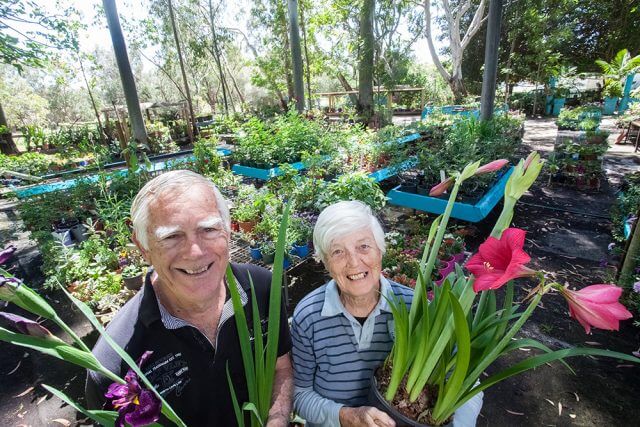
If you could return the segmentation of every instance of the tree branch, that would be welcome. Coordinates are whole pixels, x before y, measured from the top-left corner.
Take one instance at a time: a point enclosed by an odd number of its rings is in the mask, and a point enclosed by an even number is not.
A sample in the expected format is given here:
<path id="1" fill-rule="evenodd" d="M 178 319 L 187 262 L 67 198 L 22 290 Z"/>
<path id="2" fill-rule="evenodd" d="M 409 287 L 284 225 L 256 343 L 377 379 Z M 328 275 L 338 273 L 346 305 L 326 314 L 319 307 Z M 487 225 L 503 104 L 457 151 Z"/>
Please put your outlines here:
<path id="1" fill-rule="evenodd" d="M 431 55 L 433 61 L 437 69 L 440 73 L 443 78 L 448 82 L 451 77 L 450 75 L 443 66 L 436 52 L 435 47 L 433 43 L 431 29 L 431 21 L 430 0 L 423 0 L 423 5 L 425 12 L 425 33 L 427 40 L 429 51 Z"/>

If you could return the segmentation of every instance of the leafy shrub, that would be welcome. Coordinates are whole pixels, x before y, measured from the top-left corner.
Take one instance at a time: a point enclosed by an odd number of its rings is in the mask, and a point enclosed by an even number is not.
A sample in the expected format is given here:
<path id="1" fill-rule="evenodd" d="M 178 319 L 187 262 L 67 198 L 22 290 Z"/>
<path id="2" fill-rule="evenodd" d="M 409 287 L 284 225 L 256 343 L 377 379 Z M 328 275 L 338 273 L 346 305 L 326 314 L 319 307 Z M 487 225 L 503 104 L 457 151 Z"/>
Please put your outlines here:
<path id="1" fill-rule="evenodd" d="M 329 183 L 321 194 L 318 200 L 318 205 L 320 210 L 334 203 L 344 200 L 359 200 L 369 205 L 373 210 L 378 211 L 382 209 L 386 203 L 386 198 L 384 194 L 377 183 L 364 172 L 355 172 L 340 176 L 336 181 Z"/>

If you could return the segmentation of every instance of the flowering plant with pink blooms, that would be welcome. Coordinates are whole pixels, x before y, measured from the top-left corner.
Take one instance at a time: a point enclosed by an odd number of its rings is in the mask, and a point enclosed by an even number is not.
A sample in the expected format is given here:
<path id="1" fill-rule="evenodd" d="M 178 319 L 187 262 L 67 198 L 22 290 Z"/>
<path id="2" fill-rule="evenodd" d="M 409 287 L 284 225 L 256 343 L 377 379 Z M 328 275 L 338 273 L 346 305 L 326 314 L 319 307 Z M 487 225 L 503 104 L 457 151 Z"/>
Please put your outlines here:
<path id="1" fill-rule="evenodd" d="M 437 193 L 450 189 L 449 201 L 444 213 L 432 224 L 420 262 L 420 269 L 416 282 L 414 297 L 410 308 L 400 299 L 390 300 L 395 322 L 395 341 L 392 351 L 376 376 L 380 391 L 384 398 L 403 414 L 420 414 L 417 423 L 438 425 L 446 423 L 460 406 L 485 389 L 509 377 L 552 361 L 579 355 L 599 355 L 640 363 L 640 359 L 630 355 L 592 348 L 571 348 L 554 351 L 537 340 L 515 337 L 547 292 L 564 296 L 568 303 L 570 315 L 584 326 L 587 333 L 593 328 L 617 330 L 621 321 L 632 316 L 618 301 L 622 290 L 614 285 L 598 284 L 576 291 L 554 282 L 548 282 L 542 273 L 527 267 L 531 259 L 524 249 L 525 231 L 510 227 L 515 205 L 536 179 L 543 164 L 536 152 L 516 165 L 505 187 L 503 209 L 489 237 L 464 266 L 457 265 L 440 286 L 433 283 L 431 276 L 457 193 L 463 182 L 474 175 L 489 172 L 504 165 L 504 161 L 494 161 L 481 167 L 478 162 L 469 165 L 434 188 Z M 498 358 L 520 348 L 533 348 L 540 352 L 480 381 L 481 374 Z M 516 303 L 514 299 L 514 281 L 524 277 L 536 280 L 538 285 L 523 301 Z M 503 306 L 498 308 L 496 295 L 499 291 L 504 293 Z"/>

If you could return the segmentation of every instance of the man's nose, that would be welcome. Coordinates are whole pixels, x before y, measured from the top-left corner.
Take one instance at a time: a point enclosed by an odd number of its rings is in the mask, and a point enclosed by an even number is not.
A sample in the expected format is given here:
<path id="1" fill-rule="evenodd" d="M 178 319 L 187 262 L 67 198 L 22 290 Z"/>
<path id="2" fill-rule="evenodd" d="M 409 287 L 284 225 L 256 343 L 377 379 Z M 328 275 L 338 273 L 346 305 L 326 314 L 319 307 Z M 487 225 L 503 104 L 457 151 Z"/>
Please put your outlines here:
<path id="1" fill-rule="evenodd" d="M 191 257 L 198 257 L 203 255 L 204 251 L 202 246 L 202 242 L 197 238 L 193 238 L 188 240 L 187 245 L 188 245 L 187 250 L 187 254 Z"/>

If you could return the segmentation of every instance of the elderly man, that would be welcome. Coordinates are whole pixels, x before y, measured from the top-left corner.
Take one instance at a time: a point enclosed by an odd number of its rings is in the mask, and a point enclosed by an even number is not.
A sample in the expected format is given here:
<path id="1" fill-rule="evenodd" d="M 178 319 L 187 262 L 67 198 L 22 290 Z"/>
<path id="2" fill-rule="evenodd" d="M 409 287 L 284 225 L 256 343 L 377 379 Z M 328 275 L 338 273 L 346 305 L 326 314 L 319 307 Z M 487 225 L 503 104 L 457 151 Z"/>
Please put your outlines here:
<path id="1" fill-rule="evenodd" d="M 240 404 L 249 400 L 235 319 L 225 274 L 229 261 L 230 218 L 226 202 L 214 184 L 192 171 L 172 171 L 154 178 L 142 188 L 132 203 L 133 240 L 152 269 L 146 278 L 143 289 L 119 311 L 106 330 L 135 360 L 148 350 L 154 352 L 141 368 L 154 386 L 189 426 L 232 426 L 236 424 L 226 372 L 228 366 Z M 268 423 L 271 427 L 288 425 L 292 396 L 292 370 L 289 351 L 292 347 L 284 308 L 280 320 L 280 338 L 271 407 Z M 251 295 L 249 281 L 251 275 L 265 334 L 267 321 L 269 290 L 271 275 L 269 271 L 256 266 L 230 263 L 248 320 L 252 324 Z M 89 407 L 102 407 L 105 402 L 104 395 L 110 383 L 109 379 L 89 370 L 86 391 Z M 128 367 L 101 337 L 92 352 L 109 369 L 123 377 Z"/>

